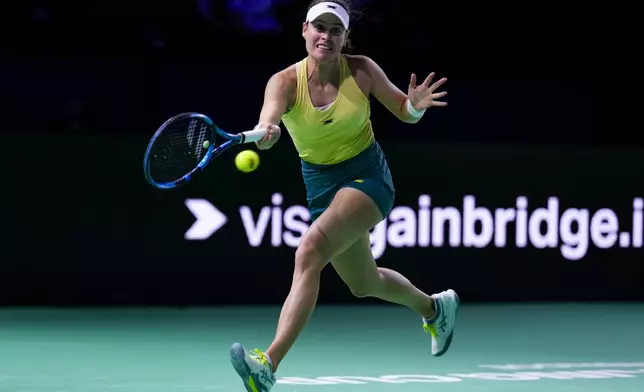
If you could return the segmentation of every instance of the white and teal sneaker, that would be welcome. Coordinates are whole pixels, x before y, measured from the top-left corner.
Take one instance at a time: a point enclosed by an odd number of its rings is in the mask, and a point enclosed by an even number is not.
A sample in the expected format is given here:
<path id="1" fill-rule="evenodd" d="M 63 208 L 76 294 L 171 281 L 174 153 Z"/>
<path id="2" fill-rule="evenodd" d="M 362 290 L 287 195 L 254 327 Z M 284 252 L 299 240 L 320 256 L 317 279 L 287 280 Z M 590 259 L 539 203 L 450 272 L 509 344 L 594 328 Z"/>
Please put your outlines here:
<path id="1" fill-rule="evenodd" d="M 431 335 L 432 341 L 431 351 L 433 356 L 439 357 L 446 353 L 452 342 L 455 327 L 456 317 L 459 306 L 459 298 L 455 291 L 450 289 L 437 294 L 431 295 L 435 302 L 435 314 L 431 320 L 422 318 L 424 331 Z"/>
<path id="2" fill-rule="evenodd" d="M 245 387 L 248 392 L 269 392 L 276 382 L 276 378 L 273 372 L 273 368 L 269 357 L 264 353 L 258 349 L 251 351 L 247 351 L 240 343 L 234 343 L 230 349 L 230 356 L 231 362 L 235 370 L 242 379 Z"/>

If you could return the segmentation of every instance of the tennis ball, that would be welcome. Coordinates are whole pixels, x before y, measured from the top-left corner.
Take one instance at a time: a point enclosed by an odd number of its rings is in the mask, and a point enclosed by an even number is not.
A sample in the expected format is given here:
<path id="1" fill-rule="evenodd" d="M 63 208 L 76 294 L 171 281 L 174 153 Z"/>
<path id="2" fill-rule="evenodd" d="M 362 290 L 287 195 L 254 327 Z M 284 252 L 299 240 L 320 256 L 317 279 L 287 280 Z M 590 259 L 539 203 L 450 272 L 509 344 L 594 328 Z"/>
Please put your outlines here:
<path id="1" fill-rule="evenodd" d="M 238 170 L 245 173 L 251 172 L 255 170 L 259 165 L 260 161 L 260 157 L 255 151 L 251 150 L 244 150 L 237 154 L 235 158 L 235 164 Z"/>
<path id="2" fill-rule="evenodd" d="M 207 140 L 203 142 L 203 147 L 204 149 L 208 149 L 210 145 L 210 142 Z"/>

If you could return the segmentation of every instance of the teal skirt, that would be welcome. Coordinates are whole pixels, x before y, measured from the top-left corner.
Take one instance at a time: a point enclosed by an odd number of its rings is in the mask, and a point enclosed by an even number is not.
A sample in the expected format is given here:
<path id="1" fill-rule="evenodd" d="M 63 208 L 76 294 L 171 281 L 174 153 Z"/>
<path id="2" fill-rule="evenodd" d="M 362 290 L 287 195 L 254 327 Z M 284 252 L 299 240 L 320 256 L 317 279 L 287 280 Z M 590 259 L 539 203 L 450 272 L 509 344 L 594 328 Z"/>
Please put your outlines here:
<path id="1" fill-rule="evenodd" d="M 394 206 L 395 190 L 390 170 L 383 152 L 379 144 L 375 140 L 372 145 L 356 156 L 337 164 L 321 165 L 301 161 L 303 178 L 306 189 L 308 206 L 312 221 L 316 220 L 326 209 L 338 191 L 345 186 L 355 188 L 365 193 L 376 203 L 384 220 Z"/>

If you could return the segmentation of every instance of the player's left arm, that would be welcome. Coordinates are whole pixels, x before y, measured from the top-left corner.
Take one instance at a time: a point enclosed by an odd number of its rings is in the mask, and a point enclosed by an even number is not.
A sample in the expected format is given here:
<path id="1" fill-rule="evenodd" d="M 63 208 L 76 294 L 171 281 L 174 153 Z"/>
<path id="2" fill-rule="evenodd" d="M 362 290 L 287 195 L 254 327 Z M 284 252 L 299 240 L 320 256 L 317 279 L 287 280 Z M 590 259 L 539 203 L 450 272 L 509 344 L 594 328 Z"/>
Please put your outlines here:
<path id="1" fill-rule="evenodd" d="M 436 106 L 439 107 L 448 105 L 445 102 L 437 101 L 437 99 L 444 97 L 448 92 L 435 92 L 439 87 L 446 82 L 446 78 L 441 79 L 432 84 L 430 84 L 434 77 L 434 73 L 430 74 L 421 85 L 416 86 L 416 75 L 412 73 L 407 95 L 391 82 L 381 67 L 373 60 L 366 56 L 362 56 L 364 66 L 371 80 L 371 94 L 399 119 L 404 122 L 414 124 L 419 121 L 427 108 Z"/>

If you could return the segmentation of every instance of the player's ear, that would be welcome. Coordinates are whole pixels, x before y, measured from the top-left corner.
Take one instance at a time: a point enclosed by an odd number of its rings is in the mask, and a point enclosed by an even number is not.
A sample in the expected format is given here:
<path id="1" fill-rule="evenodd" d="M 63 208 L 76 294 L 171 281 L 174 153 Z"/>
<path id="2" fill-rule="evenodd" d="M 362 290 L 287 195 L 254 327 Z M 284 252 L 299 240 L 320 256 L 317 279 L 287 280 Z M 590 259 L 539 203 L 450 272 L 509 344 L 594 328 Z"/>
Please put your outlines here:
<path id="1" fill-rule="evenodd" d="M 346 30 L 344 37 L 343 48 L 347 49 L 350 48 L 351 44 L 350 37 L 350 30 Z"/>
<path id="2" fill-rule="evenodd" d="M 308 27 L 308 23 L 306 22 L 304 22 L 302 26 L 302 36 L 305 40 L 306 38 L 306 34 Z"/>

